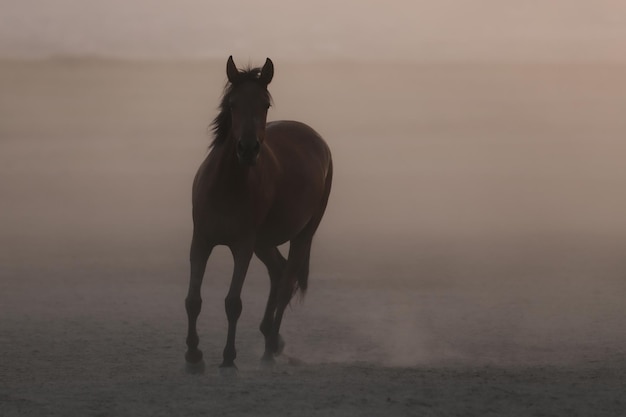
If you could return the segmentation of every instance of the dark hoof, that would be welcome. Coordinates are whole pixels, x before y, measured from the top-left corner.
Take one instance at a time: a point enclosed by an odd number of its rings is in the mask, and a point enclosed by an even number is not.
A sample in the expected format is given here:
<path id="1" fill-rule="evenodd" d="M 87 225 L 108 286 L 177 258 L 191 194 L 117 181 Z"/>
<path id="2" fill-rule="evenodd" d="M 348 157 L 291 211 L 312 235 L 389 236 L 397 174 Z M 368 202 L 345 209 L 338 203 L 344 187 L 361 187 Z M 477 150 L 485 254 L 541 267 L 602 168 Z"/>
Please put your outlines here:
<path id="1" fill-rule="evenodd" d="M 203 358 L 203 356 L 202 351 L 201 351 L 197 349 L 193 350 L 188 350 L 185 355 L 186 362 L 190 364 L 196 364 L 201 362 Z"/>
<path id="2" fill-rule="evenodd" d="M 274 368 L 275 364 L 275 362 L 274 355 L 271 353 L 266 351 L 261 359 L 261 368 L 264 369 L 270 369 Z"/>
<path id="3" fill-rule="evenodd" d="M 237 376 L 238 374 L 238 370 L 235 364 L 233 363 L 228 364 L 224 363 L 222 363 L 219 368 L 220 375 L 227 377 Z"/>
<path id="4" fill-rule="evenodd" d="M 278 356 L 282 354 L 284 350 L 285 346 L 285 343 L 283 338 L 281 337 L 283 336 L 278 335 L 278 338 L 277 347 L 275 351 L 275 355 Z"/>
<path id="5" fill-rule="evenodd" d="M 185 370 L 188 374 L 195 375 L 204 374 L 205 370 L 205 362 L 202 360 L 199 362 L 194 363 L 186 362 Z"/>

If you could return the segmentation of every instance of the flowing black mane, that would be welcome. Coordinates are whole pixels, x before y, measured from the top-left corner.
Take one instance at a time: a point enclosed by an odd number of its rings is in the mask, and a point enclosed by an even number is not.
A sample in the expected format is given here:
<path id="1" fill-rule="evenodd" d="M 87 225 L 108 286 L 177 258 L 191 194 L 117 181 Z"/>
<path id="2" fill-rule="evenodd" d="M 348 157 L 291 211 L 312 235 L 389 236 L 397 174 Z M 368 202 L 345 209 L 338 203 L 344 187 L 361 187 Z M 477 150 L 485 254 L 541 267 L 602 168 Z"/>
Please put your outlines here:
<path id="1" fill-rule="evenodd" d="M 219 113 L 212 122 L 210 126 L 213 134 L 213 139 L 210 145 L 210 148 L 223 144 L 227 140 L 231 125 L 231 118 L 229 102 L 232 93 L 235 87 L 246 82 L 254 82 L 264 87 L 268 98 L 271 102 L 271 96 L 265 87 L 267 87 L 259 78 L 261 74 L 261 68 L 257 67 L 253 68 L 246 68 L 239 71 L 236 84 L 227 81 L 219 107 Z"/>

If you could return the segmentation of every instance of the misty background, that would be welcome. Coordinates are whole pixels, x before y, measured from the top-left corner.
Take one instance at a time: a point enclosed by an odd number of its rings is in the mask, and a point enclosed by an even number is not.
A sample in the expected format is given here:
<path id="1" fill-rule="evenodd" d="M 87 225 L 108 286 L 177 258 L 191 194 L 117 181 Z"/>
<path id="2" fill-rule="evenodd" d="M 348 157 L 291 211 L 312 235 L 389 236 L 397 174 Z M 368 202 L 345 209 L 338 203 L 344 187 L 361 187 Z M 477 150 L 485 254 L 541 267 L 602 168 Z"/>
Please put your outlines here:
<path id="1" fill-rule="evenodd" d="M 223 1 L 184 0 L 175 2 L 164 0 L 99 1 L 95 0 L 58 0 L 54 2 L 2 0 L 0 19 L 0 56 L 33 57 L 64 55 L 114 56 L 128 58 L 220 58 L 230 55 L 260 59 L 269 56 L 280 61 L 297 60 L 315 61 L 320 59 L 397 60 L 420 61 L 431 59 L 480 60 L 484 59 L 549 60 L 575 59 L 580 60 L 624 60 L 623 48 L 626 37 L 626 15 L 624 5 L 618 0 L 576 1 L 558 0 L 544 1 L 452 0 L 393 0 L 388 2 L 345 0 L 338 2 L 323 0 L 314 3 L 271 0 L 260 3 L 251 0 Z"/>
<path id="2" fill-rule="evenodd" d="M 210 144 L 208 125 L 214 117 L 224 83 L 226 58 L 232 54 L 237 65 L 260 64 L 269 56 L 277 69 L 270 89 L 275 101 L 269 119 L 296 119 L 310 124 L 327 140 L 333 152 L 336 172 L 328 210 L 314 242 L 311 291 L 305 304 L 294 309 L 286 326 L 307 340 L 310 355 L 345 360 L 391 358 L 391 363 L 412 364 L 425 360 L 552 361 L 609 357 L 624 353 L 623 300 L 626 290 L 626 170 L 625 165 L 626 109 L 626 8 L 618 1 L 406 1 L 236 2 L 60 1 L 1 1 L 0 23 L 0 267 L 3 308 L 17 330 L 24 315 L 54 317 L 93 316 L 104 322 L 112 310 L 130 311 L 151 323 L 147 312 L 168 323 L 174 353 L 182 355 L 183 301 L 188 275 L 187 254 L 191 231 L 190 183 Z M 207 271 L 205 308 L 223 322 L 222 301 L 233 264 L 226 250 L 215 250 Z M 268 286 L 263 268 L 254 261 L 244 293 L 244 307 L 254 305 L 249 331 L 254 333 Z M 156 297 L 171 315 L 156 313 L 150 297 Z M 316 340 L 301 323 L 319 323 Z"/>

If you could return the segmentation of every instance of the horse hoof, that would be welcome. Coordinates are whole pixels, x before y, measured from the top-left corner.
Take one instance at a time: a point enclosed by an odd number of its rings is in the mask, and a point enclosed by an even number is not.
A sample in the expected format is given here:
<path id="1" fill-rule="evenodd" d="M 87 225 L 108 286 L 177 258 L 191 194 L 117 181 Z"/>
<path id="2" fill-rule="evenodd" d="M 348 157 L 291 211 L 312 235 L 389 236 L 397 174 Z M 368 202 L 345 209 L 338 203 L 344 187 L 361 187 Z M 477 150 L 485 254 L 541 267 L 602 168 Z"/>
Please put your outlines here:
<path id="1" fill-rule="evenodd" d="M 225 364 L 223 363 L 219 368 L 220 375 L 226 377 L 233 377 L 238 375 L 238 369 L 234 363 L 230 364 Z"/>
<path id="2" fill-rule="evenodd" d="M 273 369 L 275 365 L 275 362 L 274 355 L 266 351 L 261 359 L 261 368 L 264 369 Z"/>
<path id="3" fill-rule="evenodd" d="M 186 362 L 185 370 L 188 374 L 192 375 L 196 375 L 203 374 L 205 371 L 205 362 L 202 360 L 199 362 L 194 363 Z"/>
<path id="4" fill-rule="evenodd" d="M 285 347 L 285 343 L 283 338 L 281 337 L 283 336 L 278 335 L 278 339 L 277 346 L 275 353 L 276 356 L 278 356 L 282 354 Z"/>
<path id="5" fill-rule="evenodd" d="M 196 349 L 194 350 L 188 350 L 185 355 L 186 362 L 190 364 L 196 364 L 201 362 L 203 358 L 203 355 L 201 350 Z"/>

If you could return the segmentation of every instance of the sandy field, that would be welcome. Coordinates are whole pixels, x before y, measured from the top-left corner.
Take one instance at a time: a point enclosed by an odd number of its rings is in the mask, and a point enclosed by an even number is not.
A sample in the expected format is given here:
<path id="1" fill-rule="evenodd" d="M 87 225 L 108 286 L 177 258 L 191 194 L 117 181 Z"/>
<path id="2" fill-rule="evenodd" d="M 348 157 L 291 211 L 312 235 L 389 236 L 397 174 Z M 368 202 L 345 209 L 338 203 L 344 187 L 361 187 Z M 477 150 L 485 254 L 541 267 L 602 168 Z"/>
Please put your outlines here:
<path id="1" fill-rule="evenodd" d="M 0 416 L 624 416 L 626 379 L 626 187 L 625 150 L 626 67 L 595 63 L 437 63 L 411 64 L 353 63 L 276 63 L 271 117 L 307 121 L 325 137 L 333 150 L 336 170 L 334 187 L 326 216 L 314 243 L 310 284 L 306 299 L 293 301 L 282 327 L 287 349 L 272 370 L 259 367 L 264 342 L 258 328 L 270 283 L 260 262 L 253 261 L 242 296 L 244 309 L 238 328 L 238 375 L 221 375 L 218 370 L 227 328 L 223 305 L 233 264 L 226 249 L 218 247 L 209 261 L 203 292 L 204 303 L 198 329 L 206 363 L 203 373 L 184 364 L 186 321 L 183 301 L 187 290 L 191 179 L 208 148 L 207 126 L 213 118 L 225 77 L 222 62 L 128 62 L 60 59 L 0 64 Z"/>

